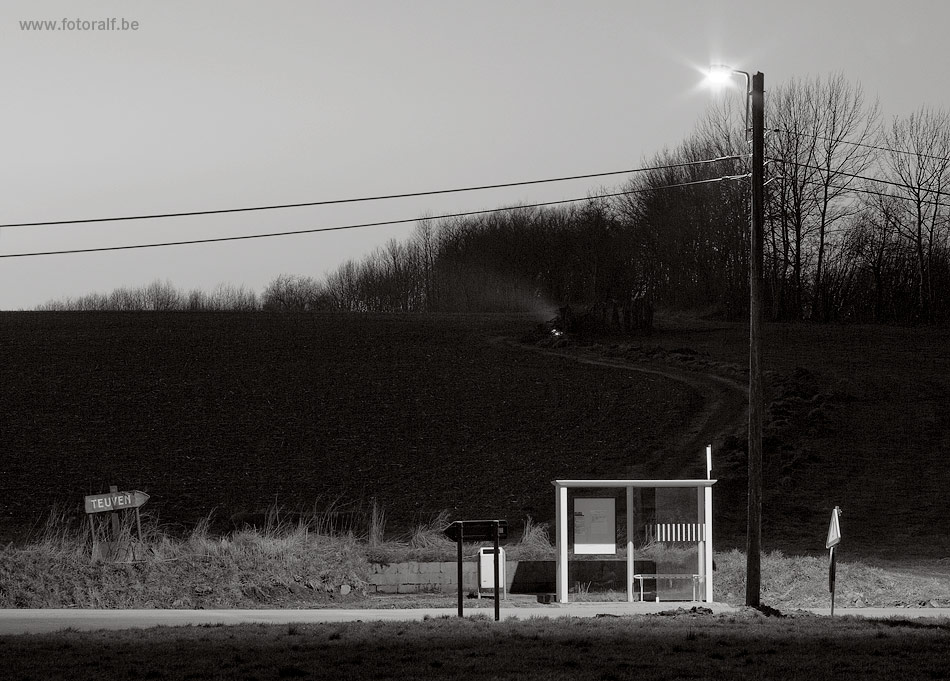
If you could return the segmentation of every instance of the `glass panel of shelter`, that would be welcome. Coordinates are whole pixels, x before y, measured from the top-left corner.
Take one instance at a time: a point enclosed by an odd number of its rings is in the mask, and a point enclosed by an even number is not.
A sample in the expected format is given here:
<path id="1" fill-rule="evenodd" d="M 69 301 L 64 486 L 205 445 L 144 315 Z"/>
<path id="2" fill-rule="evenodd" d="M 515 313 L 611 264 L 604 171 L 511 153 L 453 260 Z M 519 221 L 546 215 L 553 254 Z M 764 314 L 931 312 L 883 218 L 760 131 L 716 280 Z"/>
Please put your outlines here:
<path id="1" fill-rule="evenodd" d="M 642 590 L 644 600 L 679 601 L 704 600 L 700 547 L 704 534 L 702 519 L 697 512 L 697 489 L 692 487 L 638 487 L 633 489 L 633 526 L 634 553 L 636 560 L 635 573 L 645 575 L 641 584 L 639 580 L 634 584 L 635 598 L 639 599 Z M 588 489 L 570 491 L 569 507 L 573 519 L 575 506 L 574 501 L 579 498 L 616 498 L 616 553 L 591 555 L 589 559 L 622 559 L 626 554 L 627 538 L 625 489 Z M 568 586 L 573 593 L 578 588 L 577 567 L 570 565 Z M 575 547 L 575 522 L 568 522 L 568 547 Z M 569 564 L 589 557 L 577 554 L 571 549 Z"/>

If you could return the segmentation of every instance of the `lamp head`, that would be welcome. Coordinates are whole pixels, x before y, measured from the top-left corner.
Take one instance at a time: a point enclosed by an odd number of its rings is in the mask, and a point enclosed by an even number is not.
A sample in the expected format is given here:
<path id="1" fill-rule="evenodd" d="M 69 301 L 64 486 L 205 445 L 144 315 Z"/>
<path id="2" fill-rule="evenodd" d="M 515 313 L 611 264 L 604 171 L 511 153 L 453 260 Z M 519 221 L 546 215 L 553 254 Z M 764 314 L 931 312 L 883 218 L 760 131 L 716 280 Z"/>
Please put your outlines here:
<path id="1" fill-rule="evenodd" d="M 711 64 L 707 72 L 705 82 L 707 86 L 718 89 L 728 86 L 732 83 L 732 77 L 735 72 L 731 67 L 721 64 Z"/>

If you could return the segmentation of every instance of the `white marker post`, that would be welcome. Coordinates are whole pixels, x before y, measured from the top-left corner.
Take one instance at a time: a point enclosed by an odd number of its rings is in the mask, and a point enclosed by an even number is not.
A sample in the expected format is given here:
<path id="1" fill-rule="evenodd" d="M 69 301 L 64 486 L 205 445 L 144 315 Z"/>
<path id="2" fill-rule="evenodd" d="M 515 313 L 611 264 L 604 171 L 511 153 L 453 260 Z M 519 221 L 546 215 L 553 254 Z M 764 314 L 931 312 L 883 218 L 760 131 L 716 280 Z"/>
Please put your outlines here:
<path id="1" fill-rule="evenodd" d="M 829 588 L 831 595 L 831 616 L 834 616 L 835 589 L 836 569 L 836 560 L 835 547 L 841 542 L 841 535 L 839 519 L 841 512 L 840 507 L 836 506 L 832 513 L 828 534 L 826 541 L 826 546 L 830 551 L 829 578 Z"/>

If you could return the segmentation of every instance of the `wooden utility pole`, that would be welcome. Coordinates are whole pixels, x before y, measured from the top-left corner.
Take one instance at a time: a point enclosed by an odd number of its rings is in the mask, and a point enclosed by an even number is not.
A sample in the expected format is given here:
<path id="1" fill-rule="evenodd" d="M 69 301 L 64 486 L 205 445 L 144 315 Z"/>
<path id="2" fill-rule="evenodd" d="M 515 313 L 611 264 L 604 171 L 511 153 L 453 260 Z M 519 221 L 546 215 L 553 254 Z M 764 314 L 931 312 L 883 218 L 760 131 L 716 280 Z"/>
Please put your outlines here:
<path id="1" fill-rule="evenodd" d="M 746 606 L 760 606 L 761 564 L 762 474 L 762 443 L 763 397 L 761 354 L 764 248 L 764 74 L 758 72 L 751 77 L 752 139 L 752 166 L 751 170 L 752 206 L 750 261 L 750 345 L 749 392 L 747 551 Z"/>

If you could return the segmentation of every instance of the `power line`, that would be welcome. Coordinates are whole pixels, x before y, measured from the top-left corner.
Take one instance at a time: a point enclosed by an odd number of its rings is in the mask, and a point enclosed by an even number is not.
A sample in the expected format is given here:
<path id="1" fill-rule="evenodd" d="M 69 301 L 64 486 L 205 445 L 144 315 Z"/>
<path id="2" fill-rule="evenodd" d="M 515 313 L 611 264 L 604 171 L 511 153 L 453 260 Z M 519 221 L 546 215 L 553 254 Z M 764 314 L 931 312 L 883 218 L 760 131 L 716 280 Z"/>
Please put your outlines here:
<path id="1" fill-rule="evenodd" d="M 222 209 L 109 217 L 20 223 L 0 224 L 0 229 L 14 227 L 30 227 L 156 219 L 272 210 L 292 208 L 322 206 L 428 196 L 550 183 L 679 168 L 728 160 L 737 160 L 738 155 L 651 167 L 645 167 L 622 170 L 543 179 L 426 191 L 331 200 Z"/>
<path id="2" fill-rule="evenodd" d="M 412 218 L 364 223 L 330 227 L 315 228 L 247 235 L 128 245 L 7 254 L 0 254 L 0 258 L 34 257 L 39 256 L 75 254 L 203 244 L 257 239 L 384 226 L 412 223 L 424 220 L 440 220 L 489 214 L 493 213 L 568 204 L 605 198 L 631 195 L 663 189 L 669 189 L 706 184 L 739 178 L 744 176 L 727 176 L 721 177 L 606 194 L 577 198 L 500 208 L 440 215 L 423 218 Z"/>
<path id="3" fill-rule="evenodd" d="M 873 182 L 910 190 L 921 190 L 926 193 L 941 196 L 950 196 L 950 192 L 928 189 L 923 191 L 923 188 L 898 182 L 840 171 L 832 171 L 818 166 L 794 161 L 774 158 L 769 159 L 778 162 L 791 164 L 800 167 L 818 170 L 827 170 L 833 176 L 841 176 Z M 811 180 L 805 180 L 807 183 Z"/>
<path id="4" fill-rule="evenodd" d="M 844 186 L 831 184 L 827 184 L 829 188 L 860 193 L 887 198 L 895 198 L 899 200 L 912 200 L 906 197 L 900 197 L 893 194 L 864 187 Z M 940 207 L 946 206 L 948 204 L 938 201 L 924 199 L 920 199 L 920 203 Z M 825 184 L 815 180 L 805 180 L 806 183 L 821 186 Z"/>
<path id="5" fill-rule="evenodd" d="M 897 149 L 889 147 L 858 142 L 849 141 L 842 138 L 834 138 L 811 133 L 800 132 L 788 129 L 783 130 L 774 128 L 771 132 L 790 134 L 803 137 L 809 137 L 837 143 L 843 143 L 866 148 L 894 153 L 910 155 L 920 158 L 926 158 L 950 163 L 950 158 L 927 154 L 901 149 Z"/>

